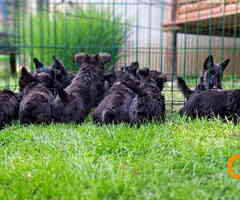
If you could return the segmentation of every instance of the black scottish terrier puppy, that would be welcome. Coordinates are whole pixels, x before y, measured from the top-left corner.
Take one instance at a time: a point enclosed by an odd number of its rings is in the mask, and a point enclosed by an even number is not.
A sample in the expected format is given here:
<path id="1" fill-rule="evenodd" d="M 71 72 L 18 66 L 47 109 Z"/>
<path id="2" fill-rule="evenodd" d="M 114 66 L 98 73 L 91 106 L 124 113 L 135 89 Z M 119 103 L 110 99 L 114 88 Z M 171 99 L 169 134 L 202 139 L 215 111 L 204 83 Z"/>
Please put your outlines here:
<path id="1" fill-rule="evenodd" d="M 108 72 L 104 73 L 105 85 L 105 91 L 108 91 L 114 83 L 115 82 L 123 79 L 127 76 L 133 79 L 138 80 L 140 79 L 137 73 L 137 72 L 139 68 L 139 64 L 138 62 L 134 62 L 129 65 L 125 65 L 118 71 L 112 72 Z"/>
<path id="2" fill-rule="evenodd" d="M 53 59 L 54 63 L 49 67 L 45 67 L 43 63 L 41 62 L 36 58 L 33 59 L 34 64 L 35 62 L 36 71 L 33 73 L 35 77 L 36 76 L 40 73 L 47 73 L 57 82 L 61 83 L 64 88 L 66 88 L 71 82 L 75 76 L 76 74 L 71 72 L 67 72 L 64 65 L 62 61 L 60 60 L 55 56 L 53 56 Z"/>
<path id="3" fill-rule="evenodd" d="M 17 95 L 13 92 L 7 89 L 3 89 L 5 90 L 0 91 L 0 100 L 1 104 L 0 111 L 0 129 L 4 128 L 7 124 L 10 124 L 13 120 L 17 120 L 18 117 L 19 103 Z"/>
<path id="4" fill-rule="evenodd" d="M 92 55 L 80 53 L 75 56 L 75 61 L 79 64 L 80 68 L 78 73 L 72 81 L 70 85 L 64 90 L 60 89 L 59 94 L 55 100 L 53 105 L 54 115 L 54 120 L 57 122 L 73 122 L 80 123 L 84 121 L 84 120 L 91 110 L 94 107 L 100 102 L 103 97 L 104 93 L 104 65 L 111 60 L 111 55 L 107 54 L 100 54 Z"/>
<path id="5" fill-rule="evenodd" d="M 210 90 L 204 91 L 200 93 L 194 93 L 189 99 L 184 106 L 180 111 L 180 114 L 192 118 L 202 118 L 200 117 L 210 118 L 219 117 L 223 119 L 233 120 L 235 124 L 239 121 L 240 113 L 240 90 L 236 89 L 238 90 Z"/>
<path id="6" fill-rule="evenodd" d="M 188 87 L 183 79 L 179 77 L 177 79 L 177 84 L 179 89 L 183 94 L 186 99 L 189 99 L 191 95 L 195 92 L 202 91 L 210 89 L 222 89 L 221 79 L 223 73 L 230 61 L 229 59 L 228 59 L 223 62 L 219 64 L 214 64 L 213 56 L 211 55 L 209 55 L 205 61 L 203 65 L 203 70 L 200 77 L 200 83 L 196 86 L 195 90 L 192 90 Z"/>
<path id="7" fill-rule="evenodd" d="M 150 69 L 143 69 L 138 72 L 141 79 L 140 89 L 143 91 L 140 93 L 132 88 L 135 93 L 137 94 L 131 103 L 129 111 L 130 121 L 131 124 L 138 124 L 147 121 L 151 120 L 158 121 L 163 121 L 165 118 L 165 99 L 163 95 L 161 95 L 161 92 L 164 86 L 164 82 L 166 82 L 166 81 L 163 77 L 157 76 L 156 77 L 156 73 L 151 73 Z"/>
<path id="8" fill-rule="evenodd" d="M 20 78 L 19 81 L 20 94 L 22 97 L 21 93 L 26 86 L 31 82 L 38 82 L 42 84 L 42 85 L 48 89 L 49 89 L 54 95 L 57 88 L 63 87 L 61 82 L 57 81 L 54 77 L 56 76 L 54 74 L 46 72 L 33 73 L 33 74 L 27 71 L 27 70 L 24 66 L 22 69 L 22 73 Z"/>
<path id="9" fill-rule="evenodd" d="M 122 67 L 121 68 L 119 71 L 113 72 L 106 72 L 104 75 L 104 77 L 106 81 L 106 90 L 110 89 L 110 88 L 113 84 L 115 81 L 125 79 L 123 78 L 127 76 L 135 80 L 140 80 L 141 78 L 138 72 L 139 72 L 139 64 L 136 60 L 136 62 L 132 62 L 130 65 L 126 65 Z M 162 77 L 165 81 L 165 82 L 167 81 L 167 77 L 160 72 L 159 72 L 155 70 L 151 70 L 148 68 L 144 68 L 140 70 L 142 71 L 147 70 L 150 77 Z"/>
<path id="10" fill-rule="evenodd" d="M 22 73 L 20 79 L 20 89 L 22 94 L 22 98 L 19 109 L 19 115 L 20 123 L 23 124 L 29 124 L 34 123 L 38 124 L 45 123 L 50 123 L 52 120 L 52 104 L 54 97 L 52 93 L 48 88 L 49 86 L 49 82 L 45 83 L 45 81 L 41 81 L 32 76 L 26 69 L 24 66 L 22 69 Z M 44 75 L 47 73 L 43 72 L 41 73 L 46 73 L 42 75 Z"/>
<path id="11" fill-rule="evenodd" d="M 122 67 L 121 66 L 121 71 L 124 72 L 126 72 L 132 75 L 133 78 L 140 79 L 140 76 L 139 78 L 137 72 L 139 68 L 139 64 L 136 60 L 136 62 L 132 62 L 130 65 L 126 65 Z"/>
<path id="12" fill-rule="evenodd" d="M 124 77 L 124 79 L 116 81 L 113 85 L 109 90 L 108 93 L 95 110 L 95 111 L 93 115 L 93 120 L 97 123 L 102 124 L 119 123 L 124 122 L 128 122 L 130 121 L 129 116 L 129 109 L 133 99 L 136 95 L 136 93 L 131 89 L 135 87 L 135 92 L 138 88 L 139 82 L 137 82 L 129 77 Z M 138 91 L 139 94 L 142 91 Z"/>

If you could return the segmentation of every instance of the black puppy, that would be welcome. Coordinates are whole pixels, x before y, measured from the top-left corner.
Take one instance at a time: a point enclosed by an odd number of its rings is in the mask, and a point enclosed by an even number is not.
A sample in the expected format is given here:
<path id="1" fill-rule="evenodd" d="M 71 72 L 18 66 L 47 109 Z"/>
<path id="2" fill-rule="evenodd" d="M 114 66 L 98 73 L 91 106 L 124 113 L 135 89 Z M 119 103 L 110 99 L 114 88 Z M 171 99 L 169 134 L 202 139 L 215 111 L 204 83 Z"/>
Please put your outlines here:
<path id="1" fill-rule="evenodd" d="M 73 79 L 75 75 L 75 74 L 71 72 L 67 72 L 62 61 L 57 58 L 58 57 L 53 56 L 53 60 L 54 62 L 51 66 L 47 67 L 41 62 L 36 58 L 32 59 L 35 64 L 36 70 L 33 74 L 34 76 L 38 76 L 38 74 L 42 73 L 46 73 L 50 75 L 55 81 L 61 83 L 62 87 L 66 88 L 70 84 Z"/>
<path id="2" fill-rule="evenodd" d="M 13 120 L 17 120 L 18 117 L 19 103 L 17 95 L 13 92 L 7 89 L 3 89 L 5 90 L 0 91 L 0 100 L 1 104 L 0 111 L 0 129 L 4 128 L 4 126 L 12 122 Z"/>
<path id="3" fill-rule="evenodd" d="M 95 111 L 93 115 L 93 119 L 96 123 L 103 124 L 117 123 L 126 122 L 130 122 L 129 113 L 129 109 L 133 99 L 136 95 L 136 93 L 131 89 L 135 88 L 134 91 L 138 90 L 138 87 L 139 83 L 132 79 L 128 77 L 124 77 L 126 78 L 115 82 L 111 88 L 110 89 L 108 93 L 98 106 Z M 139 94 L 142 91 L 138 91 Z"/>
<path id="4" fill-rule="evenodd" d="M 48 73 L 52 72 L 52 69 L 44 66 L 44 64 L 40 61 L 38 60 L 40 59 L 34 58 L 33 59 L 33 63 L 35 64 L 36 72 L 39 73 L 43 72 Z"/>
<path id="5" fill-rule="evenodd" d="M 123 79 L 127 76 L 132 79 L 138 80 L 140 79 L 137 73 L 137 72 L 139 68 L 139 63 L 137 62 L 133 62 L 129 65 L 125 65 L 118 71 L 112 72 L 108 72 L 104 73 L 105 85 L 105 91 L 108 91 L 114 83 L 115 82 Z"/>
<path id="6" fill-rule="evenodd" d="M 23 67 L 21 76 L 19 80 L 20 95 L 22 96 L 21 92 L 23 91 L 23 87 L 24 88 L 31 82 L 38 82 L 42 84 L 42 85 L 48 89 L 54 94 L 55 94 L 56 89 L 59 88 L 63 87 L 61 83 L 54 78 L 54 74 L 53 74 L 50 72 L 45 72 L 33 73 L 33 74 L 27 71 L 25 67 Z"/>
<path id="7" fill-rule="evenodd" d="M 223 119 L 233 120 L 235 123 L 238 122 L 240 115 L 240 90 L 207 90 L 209 91 L 204 91 L 200 93 L 194 93 L 189 99 L 184 106 L 180 111 L 180 114 L 192 118 L 199 118 L 203 117 L 208 118 L 219 117 Z"/>
<path id="8" fill-rule="evenodd" d="M 77 54 L 75 57 L 76 62 L 78 62 L 80 66 L 79 72 L 73 80 L 71 84 L 64 90 L 59 89 L 59 95 L 55 100 L 53 105 L 54 111 L 54 117 L 55 121 L 60 122 L 74 122 L 79 123 L 83 122 L 86 117 L 93 107 L 94 107 L 100 102 L 103 97 L 104 93 L 104 79 L 103 77 L 105 60 L 106 60 L 105 56 L 107 57 L 111 57 L 110 55 L 100 54 L 93 55 L 83 54 Z"/>
<path id="9" fill-rule="evenodd" d="M 223 62 L 219 64 L 214 64 L 213 57 L 212 55 L 209 55 L 205 61 L 203 65 L 203 70 L 200 77 L 200 83 L 196 86 L 195 90 L 191 90 L 186 84 L 184 80 L 178 76 L 177 83 L 179 89 L 183 94 L 186 99 L 189 99 L 191 95 L 195 92 L 202 91 L 210 89 L 222 89 L 221 79 L 223 73 L 230 61 L 229 59 L 228 59 Z"/>
<path id="10" fill-rule="evenodd" d="M 162 91 L 164 85 L 165 79 L 159 76 L 155 76 L 155 74 L 150 73 L 150 70 L 145 69 L 143 70 L 139 70 L 139 74 L 141 78 L 141 82 L 140 87 L 143 92 L 140 93 L 132 88 L 135 92 L 137 95 L 133 100 L 129 109 L 130 123 L 135 124 L 135 123 L 139 124 L 139 123 L 151 120 L 158 121 L 163 121 L 165 118 L 165 99 L 163 95 L 161 95 L 161 91 Z"/>
<path id="11" fill-rule="evenodd" d="M 20 105 L 19 111 L 19 115 L 20 123 L 23 124 L 29 124 L 34 123 L 38 124 L 45 123 L 50 123 L 52 120 L 52 102 L 54 98 L 54 97 L 51 91 L 41 82 L 37 79 L 36 79 L 27 71 L 25 67 L 23 67 L 20 81 L 24 79 L 24 87 L 23 85 L 21 86 L 22 98 Z"/>

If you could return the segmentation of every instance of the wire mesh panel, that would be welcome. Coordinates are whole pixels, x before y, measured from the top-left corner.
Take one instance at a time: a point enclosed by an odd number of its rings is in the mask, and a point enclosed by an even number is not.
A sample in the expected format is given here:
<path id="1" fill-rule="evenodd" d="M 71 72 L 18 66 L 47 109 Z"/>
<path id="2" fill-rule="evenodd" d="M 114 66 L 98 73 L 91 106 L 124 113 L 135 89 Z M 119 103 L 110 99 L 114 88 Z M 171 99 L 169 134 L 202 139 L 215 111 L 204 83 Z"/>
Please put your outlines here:
<path id="1" fill-rule="evenodd" d="M 45 65 L 49 65 L 53 62 L 51 57 L 55 55 L 62 59 L 68 69 L 76 72 L 78 68 L 73 61 L 73 55 L 78 52 L 96 53 L 101 52 L 110 52 L 113 56 L 113 60 L 106 70 L 118 69 L 122 65 L 138 61 L 141 67 L 148 67 L 167 74 L 169 82 L 165 84 L 164 92 L 170 110 L 174 110 L 183 103 L 183 97 L 178 91 L 175 82 L 176 75 L 184 76 L 191 87 L 195 86 L 198 80 L 198 75 L 202 69 L 204 61 L 209 54 L 213 54 L 216 64 L 227 58 L 232 59 L 224 74 L 224 88 L 238 88 L 239 78 L 238 55 L 240 42 L 239 37 L 239 27 L 238 23 L 240 7 L 238 0 L 224 0 L 220 1 L 200 0 L 106 0 L 24 0 L 8 1 L 9 14 L 12 23 L 2 23 L 14 33 L 13 44 L 19 50 L 17 66 L 25 65 L 34 70 L 32 61 L 34 57 L 39 58 Z"/>
<path id="2" fill-rule="evenodd" d="M 15 45 L 18 39 L 19 39 L 16 31 L 15 28 L 14 12 L 15 12 L 16 3 L 15 1 L 11 1 L 3 0 L 4 1 L 0 1 L 0 53 L 0 87 L 11 88 L 15 87 L 16 85 L 16 81 L 15 77 L 16 73 L 16 56 L 19 55 L 19 52 Z M 10 71 L 13 76 L 10 76 Z"/>
<path id="3" fill-rule="evenodd" d="M 213 55 L 215 63 L 219 63 L 228 58 L 231 60 L 229 65 L 224 72 L 224 78 L 223 87 L 226 89 L 235 88 L 239 88 L 239 70 L 238 66 L 239 38 L 239 26 L 238 22 L 240 5 L 238 0 L 223 0 L 219 1 L 199 0 L 193 1 L 181 0 L 172 1 L 174 4 L 174 8 L 173 12 L 176 17 L 164 22 L 165 29 L 171 32 L 177 32 L 177 71 L 179 75 L 182 75 L 189 79 L 189 84 L 193 86 L 197 83 L 197 78 L 196 78 L 203 69 L 203 62 L 209 54 Z"/>

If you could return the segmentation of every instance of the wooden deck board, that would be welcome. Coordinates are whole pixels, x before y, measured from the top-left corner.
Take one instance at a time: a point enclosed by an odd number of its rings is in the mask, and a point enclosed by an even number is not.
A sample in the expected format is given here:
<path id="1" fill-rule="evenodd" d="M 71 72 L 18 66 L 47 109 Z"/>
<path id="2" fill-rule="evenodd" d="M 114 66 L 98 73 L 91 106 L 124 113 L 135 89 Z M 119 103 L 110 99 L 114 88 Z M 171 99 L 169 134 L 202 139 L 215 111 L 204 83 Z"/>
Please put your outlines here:
<path id="1" fill-rule="evenodd" d="M 207 0 L 203 0 L 196 3 L 197 2 L 192 3 L 188 3 L 187 5 L 195 4 L 203 6 L 194 12 L 195 6 L 188 8 L 188 12 L 184 13 L 181 4 L 177 6 L 176 15 L 176 21 L 168 21 L 164 23 L 163 27 L 165 31 L 173 31 L 177 30 L 178 32 L 196 34 L 205 34 L 209 35 L 209 34 L 217 36 L 223 36 L 221 35 L 227 36 L 234 37 L 232 36 L 238 37 L 240 32 L 239 22 L 240 20 L 240 2 L 236 4 L 236 0 L 229 0 L 227 4 L 220 3 L 216 4 L 209 4 L 209 6 L 204 5 L 200 4 Z M 185 1 L 185 6 L 186 4 L 187 1 Z"/>

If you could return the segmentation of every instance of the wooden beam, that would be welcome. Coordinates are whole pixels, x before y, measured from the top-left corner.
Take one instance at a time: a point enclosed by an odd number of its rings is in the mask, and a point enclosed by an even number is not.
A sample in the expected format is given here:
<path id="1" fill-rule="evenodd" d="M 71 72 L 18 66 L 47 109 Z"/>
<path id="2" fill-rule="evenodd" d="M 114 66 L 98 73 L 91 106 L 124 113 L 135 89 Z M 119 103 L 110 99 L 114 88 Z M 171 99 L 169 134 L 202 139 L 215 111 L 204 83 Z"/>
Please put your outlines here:
<path id="1" fill-rule="evenodd" d="M 199 11 L 189 13 L 185 13 L 177 16 L 176 21 L 177 24 L 182 23 L 198 21 L 202 20 L 218 18 L 227 17 L 225 16 L 240 14 L 240 4 L 231 4 L 227 5 L 221 4 L 223 5 L 210 9 L 206 9 Z"/>
<path id="2" fill-rule="evenodd" d="M 210 9 L 221 6 L 218 4 L 220 3 L 209 3 L 209 0 L 203 0 L 205 1 L 200 1 L 193 3 L 191 3 L 180 5 L 177 6 L 177 15 L 188 14 L 188 13 L 197 12 L 208 9 Z"/>
<path id="3" fill-rule="evenodd" d="M 16 74 L 16 54 L 10 54 L 10 64 L 11 74 L 14 75 Z"/>
<path id="4" fill-rule="evenodd" d="M 165 31 L 169 31 L 166 34 L 167 43 L 166 54 L 167 55 L 165 64 L 164 69 L 165 73 L 171 73 L 174 78 L 177 74 L 177 31 L 177 27 L 172 27 L 174 26 L 168 28 L 171 28 L 167 30 L 165 28 Z M 168 4 L 169 3 L 172 5 L 170 9 L 166 12 L 167 16 L 164 18 L 174 23 L 175 21 L 176 23 L 176 6 L 177 8 L 176 0 L 168 0 Z"/>
<path id="5" fill-rule="evenodd" d="M 171 25 L 167 26 L 163 26 L 163 31 L 165 32 L 169 32 L 169 31 L 173 32 L 173 31 L 177 32 L 181 30 L 181 26 Z"/>

